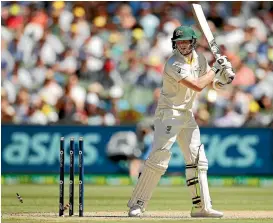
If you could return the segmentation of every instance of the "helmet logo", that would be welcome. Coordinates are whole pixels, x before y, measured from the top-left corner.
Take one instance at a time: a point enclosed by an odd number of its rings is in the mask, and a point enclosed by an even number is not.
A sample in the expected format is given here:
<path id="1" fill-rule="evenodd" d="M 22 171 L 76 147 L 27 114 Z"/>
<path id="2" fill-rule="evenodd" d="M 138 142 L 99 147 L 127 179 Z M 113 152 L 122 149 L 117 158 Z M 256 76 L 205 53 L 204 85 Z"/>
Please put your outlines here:
<path id="1" fill-rule="evenodd" d="M 181 30 L 177 30 L 176 32 L 176 36 L 180 36 L 181 35 L 182 36 L 183 35 L 183 31 Z"/>

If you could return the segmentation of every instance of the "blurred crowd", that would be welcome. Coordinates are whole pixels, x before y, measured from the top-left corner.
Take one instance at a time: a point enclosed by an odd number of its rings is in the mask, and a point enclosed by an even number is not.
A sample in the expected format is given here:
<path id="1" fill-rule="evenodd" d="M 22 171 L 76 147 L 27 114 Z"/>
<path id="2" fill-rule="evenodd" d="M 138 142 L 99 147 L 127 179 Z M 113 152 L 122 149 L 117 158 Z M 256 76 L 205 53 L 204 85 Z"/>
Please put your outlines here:
<path id="1" fill-rule="evenodd" d="M 68 2 L 57 1 L 53 2 L 1 1 L 1 123 L 32 124 L 72 124 L 101 125 L 132 124 L 153 116 L 160 93 L 160 87 L 162 83 L 162 70 L 165 62 L 172 52 L 171 37 L 174 29 L 180 25 L 189 25 L 195 28 L 199 36 L 197 51 L 203 52 L 208 60 L 209 64 L 213 64 L 213 57 L 209 50 L 207 43 L 195 24 L 190 3 L 182 2 Z M 273 116 L 272 108 L 273 90 L 273 2 L 248 2 L 201 2 L 210 26 L 223 53 L 228 56 L 237 75 L 232 84 L 222 91 L 207 89 L 200 93 L 193 109 L 199 126 L 236 127 L 267 127 L 272 126 Z"/>

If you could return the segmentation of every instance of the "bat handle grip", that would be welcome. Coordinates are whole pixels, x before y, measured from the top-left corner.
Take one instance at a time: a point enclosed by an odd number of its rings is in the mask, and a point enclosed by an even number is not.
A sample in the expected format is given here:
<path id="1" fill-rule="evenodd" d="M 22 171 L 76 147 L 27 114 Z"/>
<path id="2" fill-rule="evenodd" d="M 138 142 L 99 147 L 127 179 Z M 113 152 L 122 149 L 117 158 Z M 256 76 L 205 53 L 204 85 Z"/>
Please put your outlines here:
<path id="1" fill-rule="evenodd" d="M 221 57 L 221 54 L 215 53 L 217 54 L 214 54 L 215 59 L 217 59 Z"/>

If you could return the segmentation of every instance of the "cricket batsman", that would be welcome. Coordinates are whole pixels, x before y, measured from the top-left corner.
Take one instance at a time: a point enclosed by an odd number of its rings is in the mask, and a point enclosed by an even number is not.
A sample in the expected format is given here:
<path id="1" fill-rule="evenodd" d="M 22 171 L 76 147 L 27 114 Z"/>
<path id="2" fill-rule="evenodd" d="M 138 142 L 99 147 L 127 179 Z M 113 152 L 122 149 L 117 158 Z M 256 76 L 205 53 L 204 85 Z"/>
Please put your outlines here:
<path id="1" fill-rule="evenodd" d="M 171 156 L 171 148 L 176 139 L 182 151 L 184 156 L 186 167 L 185 173 L 186 177 L 186 183 L 189 189 L 192 199 L 191 217 L 213 217 L 218 218 L 223 216 L 223 213 L 212 209 L 211 199 L 209 192 L 207 176 L 208 165 L 208 161 L 205 154 L 204 146 L 201 142 L 199 128 L 195 120 L 192 108 L 195 97 L 197 93 L 203 90 L 206 86 L 211 85 L 216 89 L 222 88 L 225 84 L 229 84 L 235 77 L 231 64 L 225 56 L 220 56 L 214 63 L 212 67 L 209 66 L 205 57 L 195 51 L 197 41 L 197 37 L 194 31 L 191 27 L 181 26 L 174 30 L 172 39 L 173 53 L 167 61 L 164 68 L 163 81 L 160 98 L 158 104 L 155 114 L 154 127 L 155 127 L 153 147 L 151 152 L 148 158 L 145 162 L 143 169 L 132 195 L 128 203 L 130 217 L 141 216 L 145 210 L 154 190 L 158 183 L 162 175 L 166 172 Z"/>

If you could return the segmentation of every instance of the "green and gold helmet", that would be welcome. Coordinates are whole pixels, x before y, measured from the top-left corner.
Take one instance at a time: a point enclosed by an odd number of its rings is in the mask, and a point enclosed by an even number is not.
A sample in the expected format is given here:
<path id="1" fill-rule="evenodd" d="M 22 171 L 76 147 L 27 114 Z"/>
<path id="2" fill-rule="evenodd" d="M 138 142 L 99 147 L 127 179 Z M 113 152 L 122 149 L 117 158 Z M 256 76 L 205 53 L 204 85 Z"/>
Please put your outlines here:
<path id="1" fill-rule="evenodd" d="M 173 47 L 173 49 L 176 49 L 176 45 L 175 42 L 181 40 L 194 40 L 192 41 L 193 47 L 194 47 L 196 43 L 197 36 L 195 32 L 191 27 L 187 26 L 180 26 L 176 28 L 173 33 L 173 37 L 171 38 Z"/>

